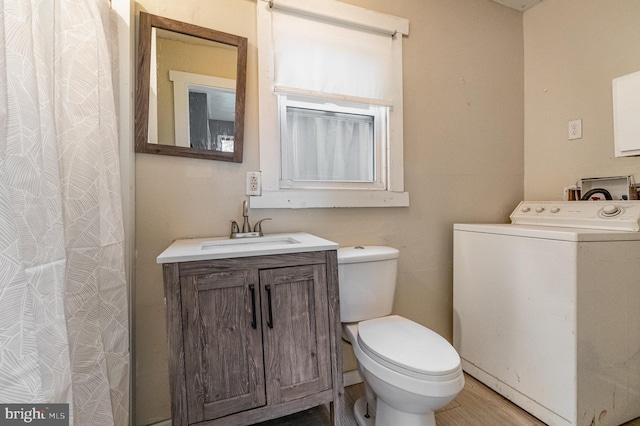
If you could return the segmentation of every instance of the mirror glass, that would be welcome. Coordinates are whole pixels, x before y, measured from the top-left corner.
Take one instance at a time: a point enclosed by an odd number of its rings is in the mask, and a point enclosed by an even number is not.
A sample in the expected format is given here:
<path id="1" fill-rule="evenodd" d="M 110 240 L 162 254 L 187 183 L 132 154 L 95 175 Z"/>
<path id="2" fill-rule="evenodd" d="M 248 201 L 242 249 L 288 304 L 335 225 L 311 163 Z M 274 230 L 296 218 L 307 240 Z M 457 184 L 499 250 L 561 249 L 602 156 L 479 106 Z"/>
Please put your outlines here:
<path id="1" fill-rule="evenodd" d="M 241 37 L 160 17 L 142 12 L 140 16 L 140 30 L 138 60 L 138 75 L 136 99 L 136 151 L 140 152 L 242 162 L 242 150 L 244 119 L 244 100 L 246 73 L 246 39 Z"/>

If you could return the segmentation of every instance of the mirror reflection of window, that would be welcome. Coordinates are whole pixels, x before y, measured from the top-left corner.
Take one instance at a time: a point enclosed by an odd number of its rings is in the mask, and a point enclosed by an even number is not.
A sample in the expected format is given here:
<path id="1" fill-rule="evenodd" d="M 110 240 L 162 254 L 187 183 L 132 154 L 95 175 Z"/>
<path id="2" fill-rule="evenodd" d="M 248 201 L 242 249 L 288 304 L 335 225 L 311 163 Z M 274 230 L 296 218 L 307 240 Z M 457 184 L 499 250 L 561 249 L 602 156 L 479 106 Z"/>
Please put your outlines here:
<path id="1" fill-rule="evenodd" d="M 173 70 L 169 70 L 169 79 L 173 85 L 173 114 L 176 146 L 182 146 L 202 150 L 207 150 L 219 152 L 234 152 L 235 144 L 231 147 L 231 151 L 224 151 L 218 140 L 219 135 L 231 137 L 235 143 L 235 111 L 236 99 L 235 80 L 225 79 Z"/>
<path id="2" fill-rule="evenodd" d="M 190 147 L 197 149 L 204 149 L 225 152 L 233 152 L 234 131 L 235 91 L 212 87 L 193 85 L 189 85 L 189 127 Z"/>

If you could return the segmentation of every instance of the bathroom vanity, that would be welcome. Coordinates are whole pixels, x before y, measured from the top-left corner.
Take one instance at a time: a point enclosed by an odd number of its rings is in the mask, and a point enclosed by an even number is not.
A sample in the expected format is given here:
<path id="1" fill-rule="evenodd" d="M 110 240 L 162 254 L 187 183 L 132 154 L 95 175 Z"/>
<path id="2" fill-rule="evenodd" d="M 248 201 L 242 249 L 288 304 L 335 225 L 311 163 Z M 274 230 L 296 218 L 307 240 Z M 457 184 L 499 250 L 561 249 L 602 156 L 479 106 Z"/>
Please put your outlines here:
<path id="1" fill-rule="evenodd" d="M 244 240 L 222 239 L 177 240 L 157 258 L 163 264 L 168 336 L 169 367 L 173 425 L 232 425 L 251 424 L 300 411 L 323 404 L 331 403 L 334 424 L 338 424 L 343 403 L 342 363 L 337 261 L 337 244 L 305 233 L 277 234 Z"/>

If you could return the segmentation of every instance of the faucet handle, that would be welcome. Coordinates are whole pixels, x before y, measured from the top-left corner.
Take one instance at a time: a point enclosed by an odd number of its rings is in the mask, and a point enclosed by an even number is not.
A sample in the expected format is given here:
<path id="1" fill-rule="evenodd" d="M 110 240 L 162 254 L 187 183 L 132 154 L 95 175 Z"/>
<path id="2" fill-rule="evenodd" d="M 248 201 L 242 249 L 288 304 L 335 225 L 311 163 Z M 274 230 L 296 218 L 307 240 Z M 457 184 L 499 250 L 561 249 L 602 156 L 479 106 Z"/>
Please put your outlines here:
<path id="1" fill-rule="evenodd" d="M 258 232 L 262 237 L 263 233 L 261 227 L 261 223 L 264 221 L 269 220 L 273 220 L 270 218 L 265 218 L 256 222 L 254 226 L 254 232 Z"/>
<path id="2" fill-rule="evenodd" d="M 238 223 L 236 221 L 232 220 L 231 223 L 231 232 L 230 237 L 233 238 L 236 236 L 234 235 L 240 232 Z"/>

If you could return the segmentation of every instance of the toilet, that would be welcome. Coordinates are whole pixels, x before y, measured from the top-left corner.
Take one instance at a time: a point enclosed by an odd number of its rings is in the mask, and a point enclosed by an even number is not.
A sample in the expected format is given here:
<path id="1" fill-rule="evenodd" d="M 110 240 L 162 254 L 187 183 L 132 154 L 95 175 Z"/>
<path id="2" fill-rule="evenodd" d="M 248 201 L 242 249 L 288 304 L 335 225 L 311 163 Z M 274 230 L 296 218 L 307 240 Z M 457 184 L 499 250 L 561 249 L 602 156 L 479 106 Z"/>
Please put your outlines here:
<path id="1" fill-rule="evenodd" d="M 358 362 L 358 369 L 364 381 L 366 394 L 355 403 L 354 412 L 358 426 L 435 426 L 434 412 L 454 399 L 464 386 L 464 378 L 459 355 L 447 340 L 431 330 L 403 317 L 391 314 L 394 296 L 399 252 L 394 248 L 378 246 L 338 248 L 338 263 L 340 298 L 340 309 L 344 338 L 351 343 Z"/>

